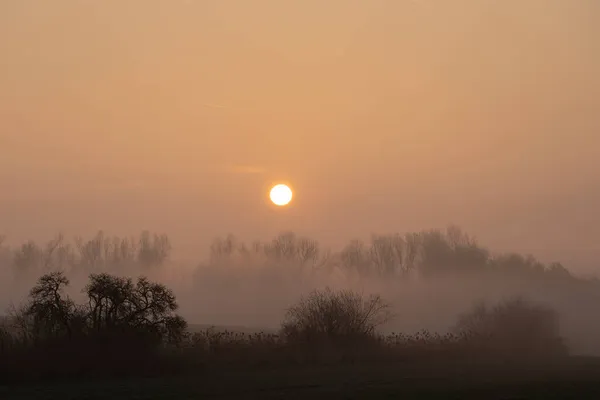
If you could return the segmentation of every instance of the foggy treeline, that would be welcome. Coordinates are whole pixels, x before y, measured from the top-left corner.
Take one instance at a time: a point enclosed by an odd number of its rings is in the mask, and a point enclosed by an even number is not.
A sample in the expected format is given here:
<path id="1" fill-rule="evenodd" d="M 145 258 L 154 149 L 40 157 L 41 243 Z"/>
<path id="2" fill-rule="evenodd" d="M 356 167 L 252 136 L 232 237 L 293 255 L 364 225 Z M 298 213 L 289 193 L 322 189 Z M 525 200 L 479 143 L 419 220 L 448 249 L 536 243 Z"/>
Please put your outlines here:
<path id="1" fill-rule="evenodd" d="M 90 274 L 105 272 L 118 276 L 138 277 L 142 275 L 167 285 L 176 294 L 181 314 L 191 325 L 213 325 L 268 330 L 276 330 L 287 310 L 303 296 L 316 289 L 350 289 L 358 293 L 379 295 L 390 304 L 393 315 L 382 327 L 384 331 L 413 333 L 425 329 L 442 333 L 451 329 L 460 315 L 478 303 L 490 304 L 520 296 L 550 307 L 558 312 L 561 333 L 572 353 L 600 353 L 600 319 L 596 311 L 600 298 L 600 282 L 594 278 L 577 278 L 559 263 L 543 264 L 532 256 L 493 253 L 457 227 L 452 226 L 444 231 L 432 230 L 413 233 L 374 235 L 366 242 L 354 240 L 338 251 L 327 250 L 315 240 L 292 233 L 283 233 L 270 241 L 245 243 L 232 236 L 214 239 L 208 259 L 193 266 L 178 264 L 171 255 L 172 247 L 167 235 L 144 232 L 137 237 L 114 237 L 101 232 L 92 237 L 68 240 L 61 234 L 46 243 L 28 242 L 16 247 L 0 246 L 0 305 L 5 311 L 10 305 L 22 302 L 39 277 L 52 271 L 64 271 L 71 283 L 67 289 L 71 298 L 79 299 Z"/>

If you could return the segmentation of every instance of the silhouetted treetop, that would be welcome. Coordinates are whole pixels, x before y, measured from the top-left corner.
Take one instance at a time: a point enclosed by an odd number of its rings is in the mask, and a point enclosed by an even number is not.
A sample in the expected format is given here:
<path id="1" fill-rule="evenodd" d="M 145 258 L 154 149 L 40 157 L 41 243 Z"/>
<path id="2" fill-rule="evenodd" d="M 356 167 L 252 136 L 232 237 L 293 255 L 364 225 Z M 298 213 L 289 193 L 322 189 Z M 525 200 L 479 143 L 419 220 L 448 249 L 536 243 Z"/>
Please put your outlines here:
<path id="1" fill-rule="evenodd" d="M 89 300 L 77 306 L 63 291 L 70 284 L 63 272 L 52 272 L 42 276 L 31 290 L 29 302 L 25 309 L 25 316 L 29 319 L 32 337 L 39 339 L 66 336 L 70 337 L 75 334 L 84 336 L 100 333 L 123 332 L 134 332 L 159 341 L 177 342 L 183 338 L 187 324 L 184 319 L 174 313 L 178 308 L 175 295 L 162 284 L 151 282 L 146 277 L 140 277 L 134 285 L 132 279 L 113 276 L 106 273 L 89 275 L 90 281 L 83 291 Z"/>

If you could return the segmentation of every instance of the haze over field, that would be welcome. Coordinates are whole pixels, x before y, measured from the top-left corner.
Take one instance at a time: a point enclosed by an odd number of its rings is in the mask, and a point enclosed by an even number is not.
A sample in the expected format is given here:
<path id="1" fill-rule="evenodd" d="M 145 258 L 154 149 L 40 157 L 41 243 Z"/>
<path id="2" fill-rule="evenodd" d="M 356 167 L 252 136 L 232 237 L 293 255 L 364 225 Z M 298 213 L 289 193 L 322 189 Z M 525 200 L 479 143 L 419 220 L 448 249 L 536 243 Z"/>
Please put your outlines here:
<path id="1" fill-rule="evenodd" d="M 259 397 L 374 398 L 429 391 L 447 399 L 471 390 L 516 398 L 535 389 L 541 399 L 592 392 L 600 381 L 600 11 L 599 0 L 0 0 L 0 397 L 19 387 L 33 396 L 46 393 L 45 384 L 58 397 L 85 397 L 85 392 L 112 398 L 172 395 L 227 398 L 256 393 Z"/>

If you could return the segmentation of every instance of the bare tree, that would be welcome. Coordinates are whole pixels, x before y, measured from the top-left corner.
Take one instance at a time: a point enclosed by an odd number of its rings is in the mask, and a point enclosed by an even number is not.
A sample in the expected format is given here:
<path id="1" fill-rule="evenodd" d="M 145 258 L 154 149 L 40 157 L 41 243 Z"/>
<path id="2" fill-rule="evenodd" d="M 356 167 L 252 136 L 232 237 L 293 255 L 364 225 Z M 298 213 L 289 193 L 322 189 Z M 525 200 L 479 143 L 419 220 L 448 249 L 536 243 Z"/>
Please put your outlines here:
<path id="1" fill-rule="evenodd" d="M 25 310 L 25 314 L 32 319 L 33 328 L 37 336 L 49 337 L 54 336 L 59 336 L 65 333 L 69 336 L 72 334 L 71 325 L 71 320 L 76 310 L 74 302 L 64 294 L 64 289 L 70 284 L 64 273 L 59 271 L 46 274 L 41 277 L 38 282 L 30 291 L 30 302 Z"/>
<path id="2" fill-rule="evenodd" d="M 156 234 L 152 235 L 147 231 L 143 231 L 140 237 L 138 252 L 138 262 L 142 265 L 148 267 L 154 267 L 163 265 L 165 261 L 169 258 L 172 249 L 170 241 L 167 235 L 164 234 L 160 235 Z"/>
<path id="3" fill-rule="evenodd" d="M 93 331 L 98 331 L 120 329 L 129 329 L 154 335 L 158 338 L 166 338 L 172 341 L 181 340 L 186 327 L 185 321 L 174 313 L 178 307 L 174 294 L 162 284 L 152 283 L 144 277 L 140 277 L 135 284 L 130 278 L 117 277 L 103 273 L 90 275 L 90 282 L 84 290 L 89 299 L 87 314 L 90 327 Z"/>
<path id="4" fill-rule="evenodd" d="M 135 263 L 137 252 L 137 245 L 136 241 L 132 238 L 120 238 L 116 236 L 112 238 L 109 248 L 109 256 L 108 260 L 112 265 L 117 266 L 122 266 L 131 264 Z"/>
<path id="5" fill-rule="evenodd" d="M 407 272 L 411 272 L 417 269 L 417 266 L 420 254 L 421 248 L 421 235 L 417 233 L 407 233 L 404 237 L 405 248 L 404 255 L 404 268 Z"/>
<path id="6" fill-rule="evenodd" d="M 228 258 L 234 255 L 236 248 L 237 241 L 234 236 L 230 234 L 224 239 L 220 238 L 216 238 L 211 245 L 210 250 L 210 257 L 211 261 L 216 261 Z"/>
<path id="7" fill-rule="evenodd" d="M 361 339 L 372 337 L 377 327 L 391 319 L 390 306 L 382 300 L 380 296 L 370 296 L 366 298 L 356 292 L 348 291 L 333 291 L 328 288 L 323 291 L 313 291 L 307 298 L 302 298 L 300 302 L 288 309 L 285 319 L 282 325 L 282 334 L 289 340 L 295 340 L 308 341 L 326 339 L 330 340 Z"/>
<path id="8" fill-rule="evenodd" d="M 270 244 L 263 246 L 263 248 L 267 256 L 273 257 L 277 259 L 281 259 L 292 260 L 296 257 L 297 248 L 296 247 L 296 235 L 292 232 L 286 232 L 277 236 Z"/>
<path id="9" fill-rule="evenodd" d="M 20 248 L 15 252 L 14 257 L 14 264 L 19 272 L 25 272 L 30 271 L 37 270 L 41 267 L 43 256 L 43 251 L 36 243 L 32 241 L 28 241 L 20 246 Z"/>
<path id="10" fill-rule="evenodd" d="M 309 263 L 314 265 L 318 262 L 320 253 L 319 245 L 317 241 L 307 238 L 302 237 L 298 238 L 296 246 L 296 255 L 298 260 L 303 264 Z"/>
<path id="11" fill-rule="evenodd" d="M 368 253 L 369 251 L 364 244 L 364 243 L 358 240 L 353 240 L 341 251 L 340 256 L 343 267 L 354 269 L 361 275 L 365 275 L 369 272 L 370 266 L 370 258 Z"/>
<path id="12" fill-rule="evenodd" d="M 33 333 L 32 320 L 27 313 L 28 305 L 23 305 L 17 306 L 12 302 L 7 309 L 7 319 L 9 322 L 7 326 L 13 336 L 19 341 L 24 344 L 28 344 L 33 338 L 32 333 Z"/>
<path id="13" fill-rule="evenodd" d="M 372 261 L 380 274 L 389 275 L 393 275 L 399 272 L 404 272 L 404 267 L 403 263 L 404 259 L 404 239 L 398 234 L 393 235 L 373 235 L 371 242 L 371 247 L 370 252 Z"/>
<path id="14" fill-rule="evenodd" d="M 93 269 L 96 269 L 104 264 L 106 260 L 107 244 L 107 239 L 103 231 L 98 231 L 95 237 L 85 242 L 81 237 L 76 237 L 75 240 L 76 246 L 79 252 L 79 261 L 82 266 Z"/>
<path id="15" fill-rule="evenodd" d="M 150 282 L 146 277 L 140 277 L 135 284 L 130 278 L 123 278 L 103 273 L 90 275 L 90 281 L 84 290 L 88 298 L 88 302 L 78 306 L 64 293 L 64 289 L 70 284 L 63 272 L 52 272 L 42 276 L 30 292 L 29 302 L 21 312 L 15 312 L 15 321 L 20 323 L 20 331 L 23 338 L 43 339 L 57 337 L 71 337 L 75 334 L 86 335 L 102 333 L 119 334 L 131 333 L 158 341 L 179 342 L 185 336 L 186 321 L 175 313 L 178 307 L 174 293 L 161 284 Z"/>

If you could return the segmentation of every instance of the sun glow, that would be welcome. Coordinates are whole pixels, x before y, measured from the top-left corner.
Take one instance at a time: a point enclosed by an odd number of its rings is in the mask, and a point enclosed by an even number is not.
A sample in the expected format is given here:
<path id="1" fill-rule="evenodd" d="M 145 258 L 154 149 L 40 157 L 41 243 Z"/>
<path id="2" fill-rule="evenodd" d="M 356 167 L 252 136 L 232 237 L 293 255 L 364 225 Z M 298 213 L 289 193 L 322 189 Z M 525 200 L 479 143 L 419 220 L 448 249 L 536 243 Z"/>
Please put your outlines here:
<path id="1" fill-rule="evenodd" d="M 273 203 L 278 206 L 284 206 L 290 203 L 293 196 L 292 191 L 287 185 L 283 184 L 278 184 L 271 188 L 270 193 L 270 198 Z"/>

